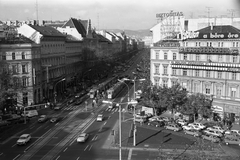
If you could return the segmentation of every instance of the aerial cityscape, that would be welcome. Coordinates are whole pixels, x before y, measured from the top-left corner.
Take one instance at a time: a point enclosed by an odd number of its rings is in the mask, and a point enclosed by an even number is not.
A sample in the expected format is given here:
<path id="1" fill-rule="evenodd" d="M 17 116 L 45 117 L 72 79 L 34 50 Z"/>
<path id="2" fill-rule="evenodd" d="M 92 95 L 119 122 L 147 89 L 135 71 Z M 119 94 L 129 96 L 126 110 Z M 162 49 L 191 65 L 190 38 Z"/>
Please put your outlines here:
<path id="1" fill-rule="evenodd" d="M 226 0 L 199 1 L 193 2 L 189 0 L 170 1 L 156 0 L 149 1 L 141 0 L 91 0 L 87 1 L 79 0 L 54 0 L 50 1 L 42 0 L 0 0 L 0 160 L 7 160 L 150 160 L 235 160 L 240 159 L 240 11 L 240 0 Z"/>

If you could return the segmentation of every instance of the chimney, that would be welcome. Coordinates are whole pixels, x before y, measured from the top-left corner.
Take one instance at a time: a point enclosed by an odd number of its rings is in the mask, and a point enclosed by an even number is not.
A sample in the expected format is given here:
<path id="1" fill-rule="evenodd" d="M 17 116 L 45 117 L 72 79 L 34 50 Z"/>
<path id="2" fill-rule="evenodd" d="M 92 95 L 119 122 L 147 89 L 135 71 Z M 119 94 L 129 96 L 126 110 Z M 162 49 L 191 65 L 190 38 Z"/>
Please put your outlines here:
<path id="1" fill-rule="evenodd" d="M 213 30 L 213 23 L 210 23 L 211 30 Z"/>

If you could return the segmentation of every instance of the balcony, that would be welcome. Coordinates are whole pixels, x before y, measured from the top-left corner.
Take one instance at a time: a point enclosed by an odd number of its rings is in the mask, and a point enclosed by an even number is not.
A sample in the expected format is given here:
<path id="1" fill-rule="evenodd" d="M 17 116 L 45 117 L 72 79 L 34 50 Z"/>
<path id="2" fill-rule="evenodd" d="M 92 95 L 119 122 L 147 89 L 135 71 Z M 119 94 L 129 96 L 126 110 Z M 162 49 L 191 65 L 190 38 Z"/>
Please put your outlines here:
<path id="1" fill-rule="evenodd" d="M 240 72 L 240 64 L 230 63 L 215 62 L 199 61 L 184 61 L 179 60 L 175 61 L 171 61 L 171 67 L 175 69 L 191 69 L 208 70 L 218 71 L 233 72 Z"/>
<path id="2" fill-rule="evenodd" d="M 238 55 L 239 53 L 239 49 L 235 48 L 222 48 L 206 47 L 179 47 L 179 53 L 188 54 L 208 54 L 225 55 Z"/>

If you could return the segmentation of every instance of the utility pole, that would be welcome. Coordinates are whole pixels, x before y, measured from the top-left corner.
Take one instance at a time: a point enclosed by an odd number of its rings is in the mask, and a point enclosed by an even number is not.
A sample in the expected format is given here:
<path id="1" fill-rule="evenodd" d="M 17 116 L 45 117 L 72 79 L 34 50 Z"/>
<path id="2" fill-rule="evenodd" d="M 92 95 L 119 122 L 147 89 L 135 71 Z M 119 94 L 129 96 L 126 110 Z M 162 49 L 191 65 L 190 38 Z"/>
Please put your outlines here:
<path id="1" fill-rule="evenodd" d="M 51 65 L 43 65 L 41 66 L 46 67 L 46 75 L 47 89 L 47 96 L 45 97 L 49 98 L 49 67 L 53 66 Z"/>

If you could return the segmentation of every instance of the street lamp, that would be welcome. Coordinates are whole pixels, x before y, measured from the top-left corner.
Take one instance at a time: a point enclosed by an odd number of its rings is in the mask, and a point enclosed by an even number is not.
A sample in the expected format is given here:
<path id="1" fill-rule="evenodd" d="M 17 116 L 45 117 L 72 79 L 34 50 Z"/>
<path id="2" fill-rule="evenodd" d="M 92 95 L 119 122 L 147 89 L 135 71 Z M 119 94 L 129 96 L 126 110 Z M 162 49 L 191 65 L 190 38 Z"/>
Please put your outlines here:
<path id="1" fill-rule="evenodd" d="M 54 86 L 54 96 L 55 94 L 54 98 L 54 102 L 56 105 L 56 99 L 57 95 L 56 90 L 56 85 L 61 82 L 65 80 L 65 78 L 62 79 L 57 82 L 56 83 Z"/>
<path id="2" fill-rule="evenodd" d="M 136 131 L 137 133 L 136 125 L 136 121 L 135 123 L 136 117 L 136 107 L 134 107 L 134 119 L 133 123 L 134 125 L 133 140 L 133 146 L 136 146 Z M 132 81 L 134 82 L 134 94 L 133 98 L 135 101 L 136 98 L 135 96 L 136 92 L 135 94 L 136 90 L 136 85 L 135 87 L 136 81 L 146 81 L 145 80 L 147 79 L 139 79 L 137 80 L 136 77 L 135 78 L 131 80 L 132 79 L 123 78 L 123 80 Z M 134 72 L 133 73 L 134 75 Z"/>
<path id="3" fill-rule="evenodd" d="M 122 123 L 121 118 L 121 104 L 137 104 L 137 101 L 126 102 L 124 103 L 119 103 L 108 101 L 103 100 L 102 103 L 110 104 L 115 103 L 117 107 L 118 105 L 119 109 L 119 160 L 122 160 L 122 149 L 121 151 L 122 145 L 122 141 L 121 143 L 122 139 L 122 135 L 121 130 L 122 129 L 121 124 Z"/>

